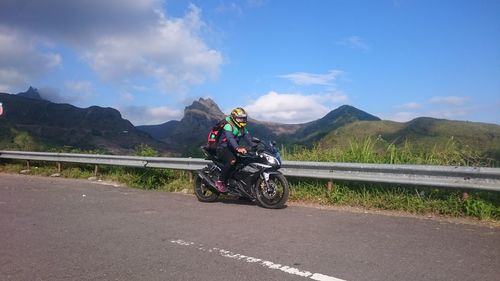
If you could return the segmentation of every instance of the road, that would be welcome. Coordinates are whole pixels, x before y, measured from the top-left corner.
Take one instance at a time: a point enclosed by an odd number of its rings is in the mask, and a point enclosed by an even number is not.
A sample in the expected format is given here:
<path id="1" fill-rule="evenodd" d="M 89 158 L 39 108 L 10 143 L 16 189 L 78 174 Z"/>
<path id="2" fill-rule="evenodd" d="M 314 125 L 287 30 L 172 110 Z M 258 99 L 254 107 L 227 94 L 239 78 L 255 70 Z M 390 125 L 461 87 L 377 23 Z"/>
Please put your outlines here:
<path id="1" fill-rule="evenodd" d="M 404 280 L 500 280 L 500 229 L 486 226 L 452 223 L 421 218 L 401 217 L 291 206 L 281 210 L 268 210 L 248 203 L 230 200 L 213 203 L 200 203 L 191 195 L 149 191 L 99 184 L 91 181 L 4 174 L 0 174 L 0 280 L 273 280 L 345 280 L 349 281 Z"/>

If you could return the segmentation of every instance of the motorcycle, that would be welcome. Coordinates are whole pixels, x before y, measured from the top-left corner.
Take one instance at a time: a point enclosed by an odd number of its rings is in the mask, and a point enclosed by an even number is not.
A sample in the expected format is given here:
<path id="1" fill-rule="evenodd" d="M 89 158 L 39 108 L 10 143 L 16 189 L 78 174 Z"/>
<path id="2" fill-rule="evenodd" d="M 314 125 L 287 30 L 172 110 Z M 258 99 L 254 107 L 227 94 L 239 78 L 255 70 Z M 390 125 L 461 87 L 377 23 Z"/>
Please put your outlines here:
<path id="1" fill-rule="evenodd" d="M 289 191 L 289 186 L 287 181 L 283 174 L 278 170 L 281 166 L 281 161 L 279 152 L 274 142 L 265 143 L 254 137 L 253 141 L 258 144 L 247 152 L 247 154 L 237 154 L 237 159 L 235 168 L 233 173 L 226 185 L 228 190 L 227 194 L 250 200 L 257 203 L 264 208 L 278 209 L 283 207 L 288 199 Z M 214 151 L 210 150 L 205 147 L 201 147 L 207 159 L 213 161 L 202 169 L 198 171 L 194 181 L 194 192 L 200 202 L 213 202 L 217 200 L 221 193 L 215 188 L 215 182 L 218 178 L 223 165 L 217 158 Z"/>

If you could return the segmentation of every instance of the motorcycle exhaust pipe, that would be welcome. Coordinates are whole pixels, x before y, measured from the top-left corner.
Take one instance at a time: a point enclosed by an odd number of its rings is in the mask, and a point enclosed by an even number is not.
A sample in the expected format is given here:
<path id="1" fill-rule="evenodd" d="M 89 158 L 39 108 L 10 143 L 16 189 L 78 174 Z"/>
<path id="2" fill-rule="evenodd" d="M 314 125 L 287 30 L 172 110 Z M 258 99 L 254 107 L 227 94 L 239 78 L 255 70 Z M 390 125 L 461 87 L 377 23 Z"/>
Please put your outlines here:
<path id="1" fill-rule="evenodd" d="M 209 176 L 202 172 L 201 172 L 197 174 L 209 187 L 215 191 L 217 191 L 215 183 Z"/>

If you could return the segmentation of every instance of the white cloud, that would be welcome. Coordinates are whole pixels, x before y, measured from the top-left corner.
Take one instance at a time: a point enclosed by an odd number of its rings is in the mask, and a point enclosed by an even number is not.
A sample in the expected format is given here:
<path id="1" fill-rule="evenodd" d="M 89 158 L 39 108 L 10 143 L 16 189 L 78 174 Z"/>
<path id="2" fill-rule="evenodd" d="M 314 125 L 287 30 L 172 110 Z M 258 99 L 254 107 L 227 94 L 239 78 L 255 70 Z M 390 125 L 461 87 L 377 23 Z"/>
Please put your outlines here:
<path id="1" fill-rule="evenodd" d="M 401 112 L 397 112 L 393 114 L 390 114 L 384 117 L 381 118 L 385 119 L 390 120 L 398 122 L 407 122 L 416 118 L 423 115 L 421 115 L 416 112 L 402 111 Z"/>
<path id="2" fill-rule="evenodd" d="M 421 104 L 414 102 L 408 102 L 410 103 L 406 103 L 398 106 L 398 108 L 413 110 L 415 109 L 419 109 L 423 106 Z"/>
<path id="3" fill-rule="evenodd" d="M 406 122 L 418 117 L 426 117 L 450 119 L 462 119 L 476 110 L 474 105 L 470 104 L 465 106 L 465 102 L 469 99 L 467 97 L 451 96 L 435 96 L 430 98 L 428 103 L 421 104 L 416 102 L 411 102 L 397 106 L 395 107 L 405 110 L 403 111 L 389 114 L 383 118 L 395 121 L 402 122 Z"/>
<path id="4" fill-rule="evenodd" d="M 37 36 L 48 38 L 58 42 L 62 41 L 76 45 L 85 45 L 92 42 L 96 38 L 106 35 L 134 33 L 145 29 L 155 23 L 157 18 L 156 11 L 162 9 L 162 0 L 108 0 L 104 1 L 96 0 L 46 0 L 42 1 L 34 0 L 1 0 L 0 5 L 0 24 L 13 29 L 24 32 L 32 36 Z"/>
<path id="5" fill-rule="evenodd" d="M 228 3 L 221 1 L 215 10 L 219 13 L 221 14 L 234 15 L 241 17 L 243 14 L 243 9 L 237 4 L 233 2 Z"/>
<path id="6" fill-rule="evenodd" d="M 220 66 L 222 62 L 222 56 L 218 51 L 209 48 L 198 35 L 200 29 L 204 24 L 200 18 L 200 10 L 192 5 L 185 18 L 168 20 L 163 15 L 158 23 L 145 32 L 131 36 L 117 36 L 103 37 L 96 41 L 95 47 L 87 51 L 85 57 L 91 66 L 102 78 L 112 80 L 135 79 L 139 77 L 154 77 L 165 92 L 184 92 L 190 85 L 202 83 L 207 79 L 214 78 L 218 75 Z"/>
<path id="7" fill-rule="evenodd" d="M 0 29 L 0 91 L 11 92 L 17 89 L 26 88 L 32 80 L 61 65 L 61 55 L 54 53 L 37 51 L 34 41 L 25 40 L 15 33 Z"/>
<path id="8" fill-rule="evenodd" d="M 45 86 L 43 87 L 38 88 L 38 92 L 39 92 L 41 98 L 55 103 L 72 103 L 76 101 L 73 97 L 66 95 L 61 95 L 60 90 L 56 88 L 52 87 Z"/>
<path id="9" fill-rule="evenodd" d="M 18 70 L 14 69 L 6 69 L 5 66 L 2 70 L 0 67 L 0 92 L 11 93 L 15 88 L 20 87 L 24 84 L 27 84 L 27 78 L 25 75 L 21 74 L 22 72 Z"/>
<path id="10" fill-rule="evenodd" d="M 131 93 L 127 91 L 123 92 L 120 95 L 121 100 L 125 102 L 126 103 L 130 103 L 134 101 L 135 99 L 134 95 Z"/>
<path id="11" fill-rule="evenodd" d="M 406 122 L 414 119 L 418 117 L 429 117 L 443 119 L 449 119 L 453 120 L 458 119 L 464 119 L 472 113 L 477 110 L 475 107 L 456 107 L 451 109 L 447 108 L 430 109 L 426 108 L 420 109 L 421 108 L 411 111 L 404 111 L 393 113 L 388 114 L 382 117 L 386 119 L 399 122 Z"/>
<path id="12" fill-rule="evenodd" d="M 468 98 L 467 97 L 451 96 L 435 96 L 430 99 L 430 103 L 447 105 L 454 106 L 458 106 L 463 105 Z"/>
<path id="13" fill-rule="evenodd" d="M 154 125 L 163 123 L 170 120 L 178 120 L 182 118 L 183 112 L 182 110 L 173 109 L 169 107 L 165 106 L 154 107 L 140 106 L 127 106 L 119 108 L 119 110 L 122 114 L 123 118 L 127 119 L 137 126 L 140 125 Z"/>
<path id="14" fill-rule="evenodd" d="M 347 96 L 340 94 L 322 94 L 314 95 L 292 94 L 282 94 L 272 91 L 267 94 L 260 97 L 250 104 L 244 107 L 252 117 L 258 120 L 292 124 L 293 123 L 301 123 L 315 120 L 322 117 L 335 108 L 348 100 Z"/>
<path id="15" fill-rule="evenodd" d="M 206 79 L 217 77 L 222 60 L 221 53 L 208 47 L 197 34 L 203 23 L 200 18 L 200 10 L 194 6 L 190 6 L 190 10 L 185 18 L 169 20 L 163 17 L 156 25 L 145 32 L 131 36 L 117 36 L 103 37 L 96 41 L 95 47 L 87 51 L 85 57 L 93 69 L 103 78 L 112 80 L 135 79 L 139 76 L 150 77 L 155 77 L 164 90 L 172 91 L 183 91 L 188 85 L 203 83 Z"/>
<path id="16" fill-rule="evenodd" d="M 1 30 L 10 30 L 22 35 L 21 46 L 32 41 L 31 47 L 44 42 L 51 46 L 68 48 L 82 56 L 84 61 L 103 79 L 120 83 L 146 78 L 153 78 L 163 91 L 174 94 L 187 90 L 191 85 L 202 83 L 208 79 L 217 77 L 223 60 L 220 52 L 209 47 L 201 36 L 207 25 L 201 20 L 201 10 L 191 4 L 186 14 L 180 18 L 169 17 L 164 13 L 162 0 L 109 0 L 105 1 L 95 0 L 82 1 L 78 0 L 52 0 L 40 1 L 30 0 L 26 1 L 4 0 L 0 4 L 0 35 L 4 34 Z M 47 60 L 43 65 L 51 66 L 61 64 L 50 54 L 44 54 L 32 47 L 29 52 L 33 56 Z M 26 72 L 18 71 L 9 75 L 25 81 L 30 79 Z M 0 69 L 7 70 L 4 62 L 0 61 Z M 46 69 L 42 68 L 37 71 L 41 74 L 46 73 Z"/>
<path id="17" fill-rule="evenodd" d="M 337 70 L 331 70 L 326 74 L 318 74 L 302 72 L 298 72 L 284 75 L 279 75 L 278 77 L 287 79 L 296 84 L 301 85 L 325 85 L 323 86 L 331 85 L 332 82 L 336 80 L 338 76 L 344 72 Z"/>
<path id="18" fill-rule="evenodd" d="M 437 118 L 452 119 L 456 119 L 467 115 L 470 111 L 470 109 L 466 108 L 455 108 L 453 109 L 447 109 L 435 110 L 427 112 L 427 116 L 429 116 Z"/>
<path id="19" fill-rule="evenodd" d="M 66 90 L 73 94 L 82 98 L 85 99 L 93 95 L 94 95 L 95 90 L 94 89 L 93 83 L 89 81 L 67 81 L 66 80 L 65 85 Z"/>
<path id="20" fill-rule="evenodd" d="M 341 45 L 346 46 L 353 49 L 359 49 L 357 50 L 367 51 L 370 49 L 369 47 L 364 41 L 361 37 L 357 36 L 350 36 L 339 41 L 338 44 Z"/>
<path id="21" fill-rule="evenodd" d="M 46 100 L 57 103 L 66 103 L 73 104 L 84 101 L 95 95 L 95 91 L 93 83 L 89 81 L 65 81 L 62 93 L 59 89 L 51 87 L 42 87 L 38 89 L 41 97 Z"/>

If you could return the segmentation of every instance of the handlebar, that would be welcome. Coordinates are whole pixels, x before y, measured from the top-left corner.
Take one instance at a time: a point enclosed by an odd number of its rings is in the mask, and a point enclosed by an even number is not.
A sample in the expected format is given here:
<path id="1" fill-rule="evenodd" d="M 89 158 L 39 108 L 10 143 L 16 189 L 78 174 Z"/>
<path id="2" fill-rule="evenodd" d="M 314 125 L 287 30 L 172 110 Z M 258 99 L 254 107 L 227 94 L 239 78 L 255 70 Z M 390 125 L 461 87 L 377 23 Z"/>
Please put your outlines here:
<path id="1" fill-rule="evenodd" d="M 257 156 L 257 152 L 252 150 L 247 150 L 247 153 L 246 154 L 242 154 L 238 152 L 236 152 L 236 155 L 241 158 L 244 158 L 253 157 Z"/>
<path id="2" fill-rule="evenodd" d="M 276 144 L 277 143 L 273 141 L 266 145 L 266 142 L 264 142 L 259 139 L 254 138 L 254 143 L 251 147 L 247 148 L 247 154 L 243 154 L 236 152 L 237 156 L 242 158 L 249 157 L 254 157 L 258 155 L 258 153 L 265 151 L 269 151 L 272 153 L 279 151 L 275 148 Z"/>

